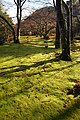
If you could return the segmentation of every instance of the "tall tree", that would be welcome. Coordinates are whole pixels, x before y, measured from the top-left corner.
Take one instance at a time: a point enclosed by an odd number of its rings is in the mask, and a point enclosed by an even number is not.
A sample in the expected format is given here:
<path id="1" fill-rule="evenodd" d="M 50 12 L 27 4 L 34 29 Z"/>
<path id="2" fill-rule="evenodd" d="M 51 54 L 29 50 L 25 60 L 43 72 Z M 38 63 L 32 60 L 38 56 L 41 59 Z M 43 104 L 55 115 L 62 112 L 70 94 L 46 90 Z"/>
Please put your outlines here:
<path id="1" fill-rule="evenodd" d="M 70 33 L 71 39 L 71 44 L 73 40 L 73 36 L 72 25 L 72 0 L 70 0 L 70 29 L 71 29 Z"/>
<path id="2" fill-rule="evenodd" d="M 66 32 L 67 42 L 67 48 L 69 56 L 70 54 L 70 38 L 69 34 L 70 30 L 70 26 L 69 13 L 69 8 L 67 4 L 62 0 L 63 7 L 65 8 L 66 16 L 67 16 L 67 20 L 65 21 L 67 21 L 66 25 L 67 23 L 66 31 L 67 33 Z"/>
<path id="3" fill-rule="evenodd" d="M 62 1 L 63 0 L 56 0 L 56 4 L 57 16 L 59 26 L 60 30 L 61 38 L 62 52 L 60 56 L 59 57 L 60 59 L 65 60 L 71 60 L 70 55 L 68 52 L 67 41 L 67 36 L 66 38 L 67 33 L 65 21 L 62 11 L 61 7 Z"/>
<path id="4" fill-rule="evenodd" d="M 24 4 L 26 1 L 27 0 L 14 0 L 15 5 L 16 3 L 17 9 L 17 38 L 16 43 L 17 43 L 21 42 L 19 41 L 20 31 L 20 26 L 22 15 L 22 8 Z"/>
<path id="5" fill-rule="evenodd" d="M 55 43 L 55 47 L 56 49 L 60 48 L 60 33 L 59 26 L 57 18 L 56 19 L 56 36 Z M 53 3 L 55 10 L 56 13 L 56 7 L 55 0 L 53 0 Z"/>

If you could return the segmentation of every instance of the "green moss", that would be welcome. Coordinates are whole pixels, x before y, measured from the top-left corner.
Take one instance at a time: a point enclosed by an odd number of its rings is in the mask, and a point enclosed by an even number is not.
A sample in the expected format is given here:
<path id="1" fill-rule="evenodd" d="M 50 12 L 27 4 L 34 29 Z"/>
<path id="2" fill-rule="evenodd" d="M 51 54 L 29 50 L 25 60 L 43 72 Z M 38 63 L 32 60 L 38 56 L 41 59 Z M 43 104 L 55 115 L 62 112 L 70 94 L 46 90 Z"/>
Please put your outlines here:
<path id="1" fill-rule="evenodd" d="M 67 92 L 69 88 L 72 88 L 75 83 L 76 82 L 80 81 L 80 52 L 79 50 L 76 50 L 76 52 L 71 52 L 72 62 L 56 61 L 58 62 L 54 62 L 55 54 L 61 50 L 57 50 L 53 48 L 55 47 L 50 47 L 46 49 L 42 46 L 33 46 L 26 43 L 25 44 L 21 44 L 17 45 L 13 44 L 9 45 L 0 46 L 0 120 L 51 120 L 79 120 L 80 118 L 79 116 L 80 112 L 79 103 L 80 101 L 78 100 L 79 96 L 75 98 L 71 95 L 67 97 Z M 40 41 L 41 43 L 40 39 L 34 38 L 34 41 L 29 41 L 32 42 L 36 42 Z"/>

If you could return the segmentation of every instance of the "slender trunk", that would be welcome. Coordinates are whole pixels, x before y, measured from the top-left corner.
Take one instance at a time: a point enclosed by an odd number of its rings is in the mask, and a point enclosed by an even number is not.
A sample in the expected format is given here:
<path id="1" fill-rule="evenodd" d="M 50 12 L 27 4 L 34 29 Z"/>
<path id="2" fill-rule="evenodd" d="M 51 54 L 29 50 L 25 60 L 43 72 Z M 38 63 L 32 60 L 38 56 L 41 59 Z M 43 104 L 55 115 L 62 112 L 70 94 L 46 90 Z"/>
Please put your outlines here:
<path id="1" fill-rule="evenodd" d="M 70 30 L 69 32 L 70 27 L 69 20 L 69 10 L 67 6 L 67 46 L 69 56 L 70 54 L 70 43 L 69 34 Z"/>
<path id="2" fill-rule="evenodd" d="M 17 9 L 17 38 L 16 43 L 20 43 L 19 39 L 20 35 L 20 26 L 22 14 L 22 7 L 26 1 L 27 0 L 14 0 L 15 5 L 16 3 Z"/>
<path id="3" fill-rule="evenodd" d="M 17 30 L 17 38 L 16 43 L 19 43 L 19 35 L 20 25 L 20 21 L 18 19 Z"/>
<path id="4" fill-rule="evenodd" d="M 73 36 L 72 23 L 72 0 L 70 0 L 70 26 L 71 30 L 70 32 L 71 40 L 71 44 L 73 41 Z"/>
<path id="5" fill-rule="evenodd" d="M 16 43 L 20 43 L 19 39 L 20 35 L 20 26 L 22 14 L 22 10 L 21 1 L 17 1 L 18 5 L 17 6 L 17 38 Z"/>
<path id="6" fill-rule="evenodd" d="M 56 49 L 60 48 L 60 34 L 58 21 L 57 19 L 56 26 L 56 36 L 55 43 L 55 47 Z M 53 0 L 53 4 L 56 12 L 56 9 L 55 0 Z"/>
<path id="7" fill-rule="evenodd" d="M 17 36 L 16 43 L 19 43 L 19 34 L 20 24 L 19 11 L 19 5 L 17 5 Z M 19 4 L 19 3 L 18 2 L 18 4 Z"/>

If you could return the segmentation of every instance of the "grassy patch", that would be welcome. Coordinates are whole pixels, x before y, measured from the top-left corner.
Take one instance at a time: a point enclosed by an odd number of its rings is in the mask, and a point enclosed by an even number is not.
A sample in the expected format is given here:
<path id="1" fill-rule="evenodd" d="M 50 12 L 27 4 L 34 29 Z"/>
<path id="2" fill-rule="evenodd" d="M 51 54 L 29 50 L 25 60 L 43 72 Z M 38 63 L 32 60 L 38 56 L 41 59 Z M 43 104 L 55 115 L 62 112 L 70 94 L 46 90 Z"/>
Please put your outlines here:
<path id="1" fill-rule="evenodd" d="M 80 118 L 80 103 L 79 96 L 75 98 L 72 95 L 68 96 L 67 93 L 68 88 L 72 88 L 76 81 L 80 81 L 80 51 L 76 50 L 75 52 L 71 52 L 72 62 L 59 61 L 55 62 L 55 54 L 60 51 L 53 48 L 55 47 L 49 47 L 48 49 L 44 49 L 46 48 L 42 46 L 35 46 L 25 43 L 25 44 L 14 45 L 16 44 L 9 45 L 6 45 L 0 46 L 0 120 L 51 120 L 79 120 Z"/>

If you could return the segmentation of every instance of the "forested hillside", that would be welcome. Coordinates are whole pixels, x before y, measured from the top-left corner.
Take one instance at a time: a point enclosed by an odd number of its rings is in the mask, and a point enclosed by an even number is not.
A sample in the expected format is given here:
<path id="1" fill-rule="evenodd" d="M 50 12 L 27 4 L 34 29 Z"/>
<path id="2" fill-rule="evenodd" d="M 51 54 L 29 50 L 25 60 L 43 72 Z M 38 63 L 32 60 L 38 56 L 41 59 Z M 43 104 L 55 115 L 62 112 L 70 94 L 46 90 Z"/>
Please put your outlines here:
<path id="1" fill-rule="evenodd" d="M 26 17 L 25 18 L 21 23 L 21 35 L 30 35 L 28 34 L 40 35 L 40 36 L 50 33 L 54 33 L 55 31 L 56 17 L 56 13 L 54 7 L 46 7 L 39 9 L 32 13 L 30 16 Z"/>

